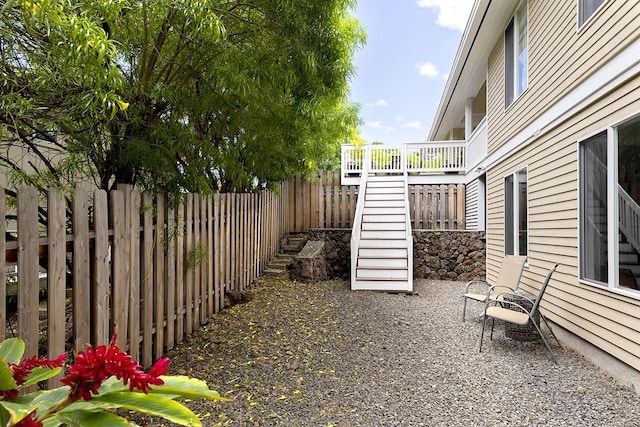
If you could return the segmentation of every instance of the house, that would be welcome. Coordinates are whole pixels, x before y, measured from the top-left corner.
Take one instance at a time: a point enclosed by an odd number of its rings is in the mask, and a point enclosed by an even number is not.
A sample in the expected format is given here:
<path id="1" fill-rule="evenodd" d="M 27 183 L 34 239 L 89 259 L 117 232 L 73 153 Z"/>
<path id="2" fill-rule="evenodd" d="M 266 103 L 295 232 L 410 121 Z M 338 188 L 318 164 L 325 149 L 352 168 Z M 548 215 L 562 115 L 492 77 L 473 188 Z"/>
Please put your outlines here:
<path id="1" fill-rule="evenodd" d="M 468 146 L 471 139 L 485 140 L 484 151 L 467 149 L 467 176 L 467 206 L 475 206 L 474 228 L 486 228 L 487 280 L 495 280 L 502 257 L 506 254 L 528 255 L 528 263 L 523 274 L 522 286 L 534 292 L 554 263 L 560 263 L 541 306 L 563 341 L 592 359 L 619 380 L 640 386 L 640 2 L 624 0 L 476 0 L 428 138 L 431 142 L 464 138 Z"/>

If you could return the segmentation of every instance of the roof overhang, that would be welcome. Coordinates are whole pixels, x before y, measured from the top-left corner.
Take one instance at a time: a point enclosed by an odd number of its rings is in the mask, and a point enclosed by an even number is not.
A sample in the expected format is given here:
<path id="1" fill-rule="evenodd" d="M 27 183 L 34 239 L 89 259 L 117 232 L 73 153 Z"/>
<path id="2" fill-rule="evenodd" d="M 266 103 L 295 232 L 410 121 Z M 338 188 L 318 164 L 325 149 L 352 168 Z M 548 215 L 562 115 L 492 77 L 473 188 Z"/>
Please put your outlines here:
<path id="1" fill-rule="evenodd" d="M 443 93 L 428 137 L 430 141 L 447 139 L 450 130 L 463 124 L 465 109 L 465 100 L 476 95 L 486 80 L 487 76 L 487 60 L 498 39 L 503 33 L 520 0 L 476 0 L 474 4 Z"/>

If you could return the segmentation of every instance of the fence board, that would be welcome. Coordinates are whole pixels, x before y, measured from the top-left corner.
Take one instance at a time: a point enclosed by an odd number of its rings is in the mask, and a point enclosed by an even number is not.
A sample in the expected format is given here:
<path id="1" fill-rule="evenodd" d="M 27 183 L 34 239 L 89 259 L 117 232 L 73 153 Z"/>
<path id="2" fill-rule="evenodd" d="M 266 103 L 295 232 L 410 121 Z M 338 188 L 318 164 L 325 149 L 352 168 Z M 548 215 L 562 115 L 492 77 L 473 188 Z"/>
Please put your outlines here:
<path id="1" fill-rule="evenodd" d="M 176 260 L 175 264 L 176 274 L 176 311 L 177 315 L 176 322 L 176 341 L 180 342 L 184 339 L 185 329 L 186 306 L 185 301 L 185 275 L 184 264 L 185 260 L 184 256 L 185 250 L 185 235 L 186 203 L 180 200 L 177 209 L 174 237 L 175 235 Z"/>
<path id="2" fill-rule="evenodd" d="M 140 210 L 141 202 L 140 193 L 131 186 L 126 186 L 125 199 L 125 204 L 129 231 L 128 235 L 130 271 L 129 280 L 129 318 L 128 327 L 129 353 L 134 360 L 140 360 L 140 354 L 140 282 L 141 278 L 139 257 L 140 251 Z"/>
<path id="3" fill-rule="evenodd" d="M 201 199 L 199 194 L 193 194 L 193 246 L 191 250 L 190 257 L 191 259 L 189 268 L 193 271 L 193 327 L 196 328 L 199 326 L 201 318 L 201 306 L 200 302 L 201 298 L 201 283 L 200 252 L 202 248 L 201 241 L 201 232 L 200 223 L 202 219 L 200 216 L 200 203 Z"/>
<path id="4" fill-rule="evenodd" d="M 65 351 L 66 315 L 65 291 L 66 282 L 66 212 L 64 198 L 60 191 L 51 188 L 48 192 L 47 215 L 47 233 L 48 247 L 47 276 L 48 280 L 47 289 L 47 325 L 48 349 L 47 356 L 51 359 L 55 359 Z M 61 385 L 59 378 L 55 377 L 48 381 L 49 387 L 57 387 Z"/>
<path id="5" fill-rule="evenodd" d="M 176 219 L 174 208 L 170 206 L 167 210 L 166 233 L 163 239 L 155 243 L 167 251 L 166 260 L 166 295 L 167 299 L 166 322 L 166 348 L 171 349 L 175 346 L 175 341 L 176 309 L 178 305 L 176 302 L 176 247 L 177 236 L 175 234 L 177 228 L 175 224 Z"/>
<path id="6" fill-rule="evenodd" d="M 154 238 L 153 218 L 152 209 L 153 199 L 151 195 L 145 193 L 142 198 L 143 233 L 142 238 L 141 272 L 142 278 L 141 282 L 142 300 L 142 332 L 143 330 L 142 342 L 141 363 L 145 366 L 151 365 L 153 358 L 153 324 L 154 274 L 153 256 Z"/>
<path id="7" fill-rule="evenodd" d="M 153 249 L 154 265 L 154 279 L 152 288 L 153 298 L 153 308 L 155 324 L 155 331 L 153 357 L 156 360 L 164 354 L 165 344 L 165 308 L 166 302 L 165 297 L 167 293 L 165 279 L 165 242 L 166 238 L 165 233 L 165 194 L 161 193 L 156 196 L 155 220 Z"/>
<path id="8" fill-rule="evenodd" d="M 128 258 L 128 250 L 126 237 L 127 229 L 124 205 L 125 201 L 124 193 L 120 190 L 115 190 L 110 193 L 111 206 L 110 207 L 111 227 L 113 231 L 112 258 L 112 330 L 116 336 L 116 344 L 121 348 L 126 348 L 127 341 L 128 305 L 128 290 L 129 284 L 128 277 L 129 273 Z"/>
<path id="9" fill-rule="evenodd" d="M 221 255 L 222 249 L 221 242 L 220 211 L 221 197 L 219 193 L 215 193 L 213 201 L 213 242 L 214 248 L 219 248 L 213 252 L 213 274 L 214 296 L 214 309 L 215 313 L 219 312 L 221 308 Z"/>
<path id="10" fill-rule="evenodd" d="M 88 342 L 90 342 L 90 303 L 89 284 L 90 280 L 89 265 L 89 246 L 88 207 L 87 192 L 79 188 L 75 193 L 73 201 L 72 219 L 74 236 L 73 241 L 73 262 L 72 260 L 73 272 L 72 278 L 73 286 L 73 318 L 74 350 L 77 352 L 83 350 Z"/>
<path id="11" fill-rule="evenodd" d="M 194 276 L 194 269 L 190 267 L 191 261 L 191 256 L 193 252 L 193 217 L 194 195 L 190 193 L 187 195 L 185 221 L 186 226 L 185 237 L 185 261 L 186 259 L 185 272 L 186 277 L 185 286 L 185 333 L 188 335 L 192 333 L 193 329 L 193 318 Z"/>
<path id="12" fill-rule="evenodd" d="M 38 244 L 39 239 L 37 214 L 38 210 L 38 201 L 36 188 L 23 186 L 17 189 L 18 199 L 17 203 L 18 225 L 18 269 L 17 273 L 19 286 L 18 287 L 18 335 L 25 338 L 25 354 L 38 354 L 39 287 Z"/>
<path id="13" fill-rule="evenodd" d="M 108 343 L 110 339 L 109 330 L 110 305 L 109 300 L 110 290 L 109 275 L 109 239 L 108 196 L 106 191 L 97 189 L 94 193 L 94 207 L 93 211 L 94 225 L 94 244 L 92 278 L 92 288 L 91 293 L 92 297 L 92 327 L 93 331 L 92 338 L 94 344 L 99 345 Z M 65 267 L 64 262 L 65 253 L 61 250 L 60 271 L 59 286 L 63 288 Z M 64 230 L 64 225 L 58 226 Z"/>

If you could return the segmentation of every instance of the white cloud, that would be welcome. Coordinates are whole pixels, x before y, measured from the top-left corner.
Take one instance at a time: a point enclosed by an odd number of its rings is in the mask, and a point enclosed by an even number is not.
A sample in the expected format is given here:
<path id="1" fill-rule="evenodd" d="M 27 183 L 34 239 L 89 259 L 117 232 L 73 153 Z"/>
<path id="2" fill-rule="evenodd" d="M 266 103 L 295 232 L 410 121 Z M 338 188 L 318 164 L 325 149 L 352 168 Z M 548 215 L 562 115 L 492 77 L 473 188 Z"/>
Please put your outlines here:
<path id="1" fill-rule="evenodd" d="M 419 121 L 415 121 L 411 122 L 407 122 L 402 124 L 403 129 L 404 128 L 408 128 L 421 129 L 422 127 L 421 122 Z"/>
<path id="2" fill-rule="evenodd" d="M 370 102 L 365 105 L 368 107 L 386 107 L 388 104 L 386 100 L 384 99 L 380 99 L 374 102 Z"/>
<path id="3" fill-rule="evenodd" d="M 437 68 L 433 63 L 427 62 L 422 62 L 417 64 L 416 63 L 416 67 L 419 71 L 420 75 L 430 78 L 437 78 L 441 75 Z"/>
<path id="4" fill-rule="evenodd" d="M 366 122 L 365 125 L 372 128 L 386 131 L 390 131 L 394 130 L 394 128 L 390 126 L 386 126 L 382 121 L 373 121 L 371 122 Z"/>
<path id="5" fill-rule="evenodd" d="M 436 9 L 437 15 L 437 24 L 446 28 L 462 31 L 464 31 L 474 0 L 416 0 L 418 7 Z"/>

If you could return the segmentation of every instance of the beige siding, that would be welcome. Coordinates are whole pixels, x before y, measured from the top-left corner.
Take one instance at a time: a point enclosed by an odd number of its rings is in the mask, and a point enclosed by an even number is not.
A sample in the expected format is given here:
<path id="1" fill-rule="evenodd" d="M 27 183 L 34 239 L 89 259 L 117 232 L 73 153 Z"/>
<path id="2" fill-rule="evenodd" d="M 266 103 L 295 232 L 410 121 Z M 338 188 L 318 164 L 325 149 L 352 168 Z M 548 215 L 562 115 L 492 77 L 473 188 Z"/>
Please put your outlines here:
<path id="1" fill-rule="evenodd" d="M 553 280 L 543 303 L 543 307 L 550 319 L 601 348 L 636 369 L 640 369 L 640 293 L 637 299 L 578 282 L 578 199 L 577 142 L 631 115 L 640 114 L 640 76 L 637 76 L 566 121 L 492 167 L 488 174 L 488 190 L 487 277 L 495 279 L 500 261 L 504 253 L 504 227 L 503 188 L 504 176 L 524 167 L 528 169 L 528 192 L 529 264 L 523 275 L 523 286 L 530 290 L 537 288 L 553 263 L 560 262 L 560 267 Z M 496 64 L 489 64 L 490 70 Z"/>
<path id="2" fill-rule="evenodd" d="M 620 51 L 640 36 L 640 27 L 637 23 L 640 18 L 640 2 L 620 0 L 608 0 L 597 15 L 578 31 L 575 0 L 529 0 L 529 69 L 527 90 L 505 111 L 504 100 L 504 41 L 501 37 L 489 59 L 488 78 L 489 93 L 487 99 L 490 120 L 488 151 L 493 152 L 536 117 L 564 96 Z"/>

